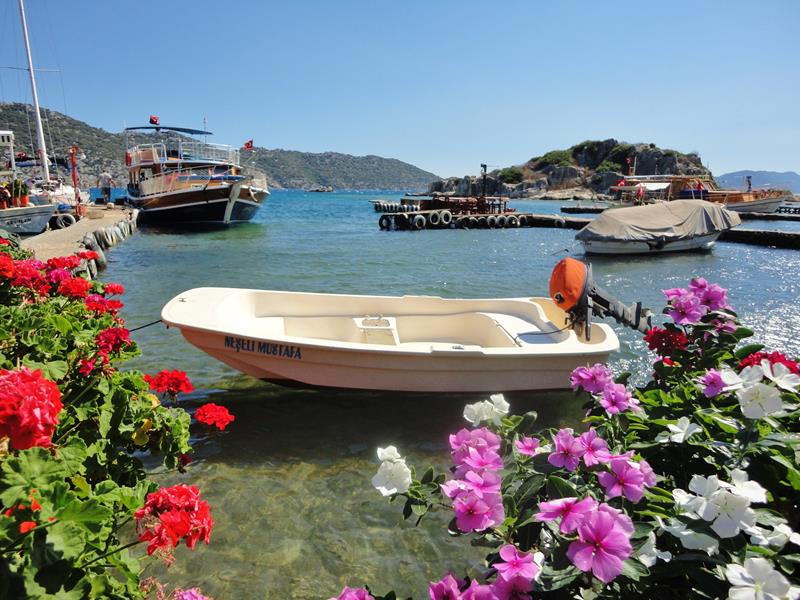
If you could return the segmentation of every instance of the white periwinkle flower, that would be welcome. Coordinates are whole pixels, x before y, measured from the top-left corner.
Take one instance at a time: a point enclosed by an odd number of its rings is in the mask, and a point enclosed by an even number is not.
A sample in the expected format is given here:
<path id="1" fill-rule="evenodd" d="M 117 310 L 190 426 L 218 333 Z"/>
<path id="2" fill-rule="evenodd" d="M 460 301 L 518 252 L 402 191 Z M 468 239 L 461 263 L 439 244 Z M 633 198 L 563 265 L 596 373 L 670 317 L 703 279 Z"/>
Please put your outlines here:
<path id="1" fill-rule="evenodd" d="M 676 424 L 668 424 L 667 427 L 672 434 L 669 437 L 670 440 L 677 443 L 683 443 L 687 441 L 689 437 L 698 432 L 702 431 L 702 428 L 698 425 L 690 421 L 689 418 L 684 416 L 679 419 Z"/>
<path id="2" fill-rule="evenodd" d="M 784 547 L 790 540 L 793 544 L 800 545 L 800 534 L 796 533 L 786 524 L 775 525 L 772 531 L 767 530 L 757 526 L 747 531 L 750 536 L 750 540 L 752 544 L 763 546 L 770 546 L 780 548 Z"/>
<path id="3" fill-rule="evenodd" d="M 382 461 L 377 473 L 373 476 L 372 481 L 373 486 L 384 496 L 388 496 L 399 493 L 403 493 L 407 491 L 412 481 L 411 472 L 407 465 L 394 446 L 377 449 L 378 458 Z"/>
<path id="4" fill-rule="evenodd" d="M 636 554 L 636 558 L 647 567 L 651 567 L 660 559 L 666 562 L 670 561 L 672 557 L 671 553 L 667 551 L 659 551 L 656 547 L 656 538 L 655 533 L 651 531 L 648 535 L 647 541 L 640 548 Z"/>
<path id="5" fill-rule="evenodd" d="M 728 564 L 725 570 L 725 575 L 732 586 L 729 591 L 728 600 L 783 600 L 787 599 L 794 600 L 798 598 L 798 592 L 792 589 L 787 579 L 773 567 L 770 561 L 764 558 L 758 557 L 745 559 L 744 565 Z"/>
<path id="6" fill-rule="evenodd" d="M 680 540 L 683 547 L 690 550 L 701 550 L 705 552 L 710 556 L 718 552 L 719 542 L 713 537 L 703 533 L 699 533 L 689 528 L 682 522 L 671 518 L 668 524 L 661 525 L 664 530 Z"/>
<path id="7" fill-rule="evenodd" d="M 792 392 L 796 391 L 800 383 L 800 376 L 791 372 L 791 370 L 782 363 L 771 364 L 767 359 L 761 361 L 761 368 L 765 377 L 769 379 L 776 384 L 780 388 Z"/>
<path id="8" fill-rule="evenodd" d="M 496 425 L 500 425 L 501 420 L 504 415 L 508 414 L 509 409 L 509 405 L 502 394 L 495 394 L 490 396 L 490 400 L 486 400 L 471 404 L 465 406 L 463 415 L 466 420 L 476 426 L 485 421 L 491 421 Z"/>
<path id="9" fill-rule="evenodd" d="M 739 401 L 742 412 L 745 417 L 752 419 L 759 419 L 772 414 L 779 412 L 783 409 L 783 405 L 778 388 L 759 382 L 749 386 L 746 386 L 737 392 L 737 397 Z M 757 369 L 759 367 L 746 367 Z"/>
<path id="10" fill-rule="evenodd" d="M 747 472 L 740 469 L 734 469 L 731 473 L 731 483 L 720 482 L 720 486 L 727 488 L 734 494 L 747 498 L 750 502 L 759 503 L 767 503 L 767 490 L 755 481 L 749 481 Z"/>
<path id="11" fill-rule="evenodd" d="M 745 497 L 725 491 L 719 491 L 714 494 L 710 500 L 710 504 L 717 513 L 711 527 L 720 538 L 728 538 L 736 536 L 743 529 L 749 529 L 756 525 L 756 513 L 749 507 L 750 501 Z"/>

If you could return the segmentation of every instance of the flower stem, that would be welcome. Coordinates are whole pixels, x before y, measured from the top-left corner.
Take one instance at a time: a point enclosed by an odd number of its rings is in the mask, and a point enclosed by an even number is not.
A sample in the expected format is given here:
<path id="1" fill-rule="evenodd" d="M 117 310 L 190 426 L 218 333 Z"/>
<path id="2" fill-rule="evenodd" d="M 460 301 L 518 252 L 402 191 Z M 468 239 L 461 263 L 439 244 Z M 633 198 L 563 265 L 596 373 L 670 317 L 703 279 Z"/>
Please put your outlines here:
<path id="1" fill-rule="evenodd" d="M 138 539 L 123 546 L 117 548 L 113 550 L 100 555 L 85 563 L 79 566 L 78 568 L 84 568 L 102 559 L 126 549 L 140 543 Z"/>

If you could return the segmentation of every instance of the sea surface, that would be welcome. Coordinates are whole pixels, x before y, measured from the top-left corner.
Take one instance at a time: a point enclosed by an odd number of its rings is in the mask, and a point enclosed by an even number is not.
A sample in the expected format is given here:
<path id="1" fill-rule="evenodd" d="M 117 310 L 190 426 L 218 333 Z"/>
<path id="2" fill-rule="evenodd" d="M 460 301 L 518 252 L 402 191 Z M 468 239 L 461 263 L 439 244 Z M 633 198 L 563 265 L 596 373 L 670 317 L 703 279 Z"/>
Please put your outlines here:
<path id="1" fill-rule="evenodd" d="M 187 474 L 154 473 L 159 484 L 182 482 L 198 485 L 211 504 L 215 523 L 210 545 L 177 549 L 175 564 L 168 569 L 155 562 L 145 572 L 172 586 L 197 586 L 216 598 L 324 599 L 337 595 L 342 586 L 368 584 L 380 595 L 394 588 L 400 597 L 427 598 L 427 583 L 448 571 L 480 573 L 484 551 L 470 546 L 467 538 L 450 538 L 445 530 L 451 515 L 444 511 L 423 520 L 418 527 L 402 521 L 400 503 L 389 504 L 369 483 L 378 466 L 375 448 L 393 443 L 412 465 L 448 467 L 447 435 L 465 425 L 462 406 L 483 397 L 341 392 L 288 389 L 246 378 L 187 344 L 178 333 L 158 323 L 132 333 L 144 355 L 125 365 L 154 373 L 164 368 L 186 370 L 197 390 L 182 401 L 189 411 L 208 401 L 226 406 L 237 418 L 223 434 L 210 434 L 200 426 L 192 430 L 196 457 Z M 158 320 L 162 306 L 175 295 L 197 286 L 223 286 L 302 291 L 393 295 L 418 294 L 451 297 L 511 297 L 547 295 L 549 273 L 557 261 L 566 256 L 583 257 L 573 231 L 560 229 L 380 231 L 369 199 L 400 200 L 398 195 L 375 193 L 312 193 L 275 191 L 252 223 L 221 230 L 189 233 L 144 228 L 109 253 L 109 267 L 101 278 L 126 285 L 124 317 L 132 329 Z M 591 259 L 597 283 L 627 303 L 639 300 L 659 314 L 663 304 L 662 289 L 686 285 L 692 276 L 702 276 L 729 289 L 729 301 L 767 347 L 800 354 L 800 312 L 798 308 L 800 252 L 719 242 L 712 252 Z M 571 393 L 510 395 L 512 411 L 538 410 L 542 426 L 580 426 L 580 407 Z M 615 371 L 631 370 L 640 380 L 647 377 L 652 360 L 639 334 L 615 325 L 622 346 L 611 362 Z M 517 200 L 510 205 L 525 212 L 558 213 L 562 202 Z M 749 221 L 744 227 L 800 231 L 799 223 Z"/>

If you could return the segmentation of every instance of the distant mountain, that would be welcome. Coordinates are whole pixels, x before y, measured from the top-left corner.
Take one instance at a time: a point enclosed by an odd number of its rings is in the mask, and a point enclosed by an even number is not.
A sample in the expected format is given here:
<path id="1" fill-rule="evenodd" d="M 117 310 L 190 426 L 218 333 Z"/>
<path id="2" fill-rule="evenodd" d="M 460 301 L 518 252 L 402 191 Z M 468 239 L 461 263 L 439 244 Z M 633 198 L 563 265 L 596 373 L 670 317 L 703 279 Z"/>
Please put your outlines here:
<path id="1" fill-rule="evenodd" d="M 335 189 L 378 189 L 421 190 L 440 177 L 410 164 L 398 160 L 371 155 L 357 156 L 332 152 L 312 153 L 255 147 L 252 157 L 247 160 L 266 173 L 271 187 L 309 189 L 331 186 Z M 124 166 L 125 136 L 121 133 L 111 133 L 54 111 L 42 109 L 46 141 L 50 155 L 66 156 L 67 148 L 76 142 L 85 156 L 78 161 L 78 170 L 82 177 L 82 186 L 94 186 L 97 174 L 107 169 L 121 184 L 128 179 Z M 35 136 L 32 105 L 17 103 L 0 103 L 0 129 L 9 129 L 15 132 L 17 151 L 32 152 L 31 138 Z"/>
<path id="2" fill-rule="evenodd" d="M 717 176 L 715 178 L 720 187 L 732 189 L 747 189 L 746 176 L 752 176 L 752 186 L 756 189 L 770 188 L 777 189 L 789 189 L 795 194 L 800 193 L 800 174 L 792 171 L 783 172 L 742 170 Z"/>

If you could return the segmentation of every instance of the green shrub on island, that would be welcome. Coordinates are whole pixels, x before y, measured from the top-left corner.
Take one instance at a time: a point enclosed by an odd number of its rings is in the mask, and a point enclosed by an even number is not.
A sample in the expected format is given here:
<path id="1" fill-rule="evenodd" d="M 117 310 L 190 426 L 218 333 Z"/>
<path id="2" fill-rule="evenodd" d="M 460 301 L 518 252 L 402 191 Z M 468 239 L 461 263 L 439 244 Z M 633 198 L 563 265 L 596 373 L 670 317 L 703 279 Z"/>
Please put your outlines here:
<path id="1" fill-rule="evenodd" d="M 627 159 L 636 151 L 633 145 L 626 143 L 619 143 L 608 153 L 606 160 L 622 165 L 626 163 Z"/>
<path id="2" fill-rule="evenodd" d="M 621 164 L 605 159 L 598 166 L 596 170 L 598 172 L 622 172 L 622 168 Z"/>
<path id="3" fill-rule="evenodd" d="M 534 168 L 539 169 L 549 166 L 555 166 L 559 167 L 564 166 L 571 166 L 573 163 L 573 158 L 571 152 L 568 150 L 555 150 L 546 153 L 541 157 L 537 159 L 534 165 Z"/>
<path id="4" fill-rule="evenodd" d="M 195 486 L 181 484 L 159 489 L 146 475 L 144 463 L 182 470 L 188 462 L 190 414 L 176 405 L 178 393 L 193 390 L 184 373 L 164 371 L 153 378 L 135 371 L 118 371 L 115 365 L 140 353 L 118 313 L 123 303 L 115 298 L 125 292 L 120 284 L 93 282 L 76 275 L 94 253 L 86 252 L 39 262 L 8 240 L 0 238 L 0 598 L 144 598 L 157 583 L 140 581 L 144 560 L 172 560 L 172 550 L 183 540 L 191 549 L 199 540 L 208 543 L 213 523 L 209 506 Z M 151 559 L 140 559 L 128 552 L 129 547 L 145 542 Z M 172 591 L 172 598 L 203 598 L 197 590 Z"/>
<path id="5" fill-rule="evenodd" d="M 572 388 L 586 399 L 585 431 L 579 434 L 568 428 L 536 432 L 536 412 L 512 416 L 502 394 L 465 407 L 464 416 L 471 426 L 449 435 L 453 467 L 448 475 L 427 467 L 419 478 L 394 446 L 377 449 L 381 466 L 371 483 L 386 497 L 404 499 L 403 516 L 418 522 L 433 510 L 448 509 L 454 514 L 447 531 L 488 549 L 485 563 L 463 577 L 449 573 L 430 585 L 427 596 L 434 600 L 517 600 L 544 597 L 584 600 L 607 598 L 778 600 L 800 598 L 800 536 L 796 532 L 800 523 L 800 425 L 800 364 L 778 352 L 764 352 L 760 344 L 740 345 L 753 332 L 741 326 L 721 287 L 696 278 L 687 288 L 666 289 L 668 324 L 648 330 L 644 340 L 658 355 L 650 382 L 630 390 L 627 373 L 614 378 L 606 365 L 576 368 L 571 377 Z M 344 588 L 339 600 L 379 600 L 365 588 Z"/>
<path id="6" fill-rule="evenodd" d="M 500 171 L 498 176 L 501 181 L 507 184 L 513 184 L 520 183 L 523 179 L 523 171 L 519 167 L 513 166 L 511 167 L 505 168 Z"/>

